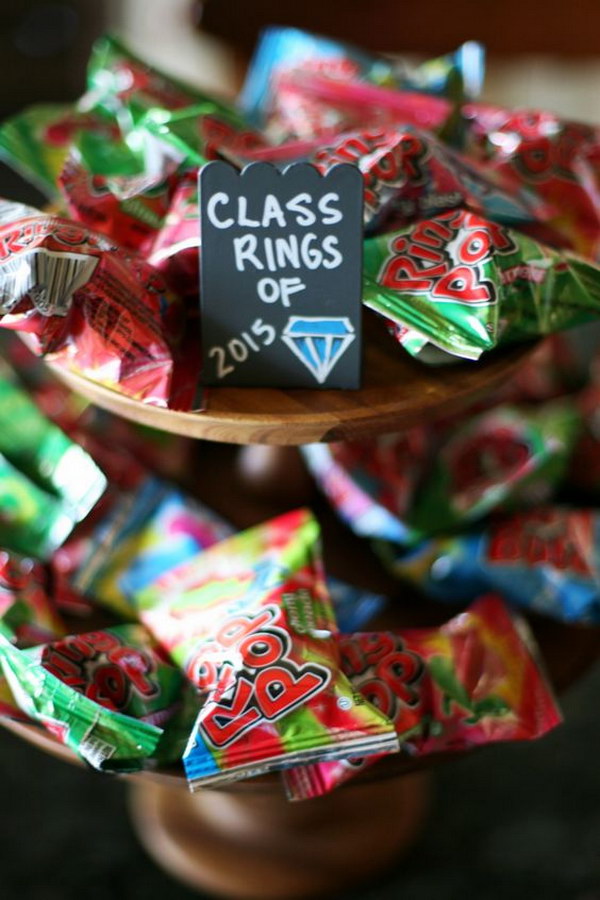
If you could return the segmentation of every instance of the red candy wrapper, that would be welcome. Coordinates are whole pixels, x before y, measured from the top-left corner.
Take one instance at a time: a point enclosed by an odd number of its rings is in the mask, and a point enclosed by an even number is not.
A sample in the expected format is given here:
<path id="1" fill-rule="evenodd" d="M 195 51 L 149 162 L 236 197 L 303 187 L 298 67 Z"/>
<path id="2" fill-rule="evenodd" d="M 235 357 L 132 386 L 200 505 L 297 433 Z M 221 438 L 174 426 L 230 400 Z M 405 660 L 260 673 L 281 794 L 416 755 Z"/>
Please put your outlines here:
<path id="1" fill-rule="evenodd" d="M 155 235 L 148 257 L 149 262 L 162 274 L 167 282 L 180 296 L 189 298 L 196 306 L 199 292 L 199 259 L 200 239 L 198 193 L 197 177 L 193 174 L 182 177 L 175 191 L 162 227 Z"/>
<path id="2" fill-rule="evenodd" d="M 396 544 L 411 545 L 430 535 L 455 531 L 497 510 L 536 505 L 548 499 L 562 478 L 580 430 L 580 417 L 572 403 L 557 399 L 534 407 L 499 405 L 476 415 L 469 412 L 430 426 L 417 426 L 405 433 L 360 441 L 306 445 L 303 449 L 305 459 L 320 487 L 342 517 L 357 534 Z M 387 562 L 389 554 L 383 542 L 378 548 Z"/>
<path id="3" fill-rule="evenodd" d="M 513 618 L 499 598 L 489 594 L 440 628 L 412 629 L 398 633 L 364 633 L 339 637 L 343 671 L 363 696 L 394 721 L 404 754 L 415 757 L 444 752 L 461 752 L 478 745 L 504 741 L 532 740 L 551 730 L 561 722 L 561 716 L 549 687 L 537 663 L 528 630 L 522 620 Z M 283 775 L 291 799 L 304 799 L 321 795 L 353 777 L 377 760 L 372 757 L 367 760 L 354 759 L 322 763 L 286 771 Z"/>
<path id="4" fill-rule="evenodd" d="M 595 260 L 600 259 L 600 128 L 562 119 L 553 113 L 532 109 L 511 109 L 474 103 L 463 106 L 462 113 L 465 126 L 467 151 L 512 180 L 515 186 L 526 186 L 532 189 L 555 210 L 549 222 L 572 248 Z"/>
<path id="5" fill-rule="evenodd" d="M 355 692 L 339 667 L 339 651 L 333 636 L 336 628 L 332 604 L 326 591 L 318 548 L 319 527 L 310 513 L 300 509 L 230 538 L 164 574 L 137 595 L 141 618 L 201 693 L 204 702 L 183 761 L 192 790 L 209 783 L 223 783 L 309 761 L 388 752 L 396 750 L 394 729 L 388 719 Z"/>
<path id="6" fill-rule="evenodd" d="M 0 209 L 0 325 L 29 334 L 37 353 L 46 355 L 53 361 L 146 403 L 166 407 L 171 401 L 174 371 L 173 347 L 182 327 L 183 309 L 169 294 L 159 274 L 140 258 L 110 243 L 106 238 L 68 220 L 39 213 L 14 220 L 12 204 L 4 204 Z"/>
<path id="7" fill-rule="evenodd" d="M 245 155 L 241 161 L 257 160 L 279 162 L 305 161 L 313 164 L 323 173 L 336 164 L 349 163 L 360 167 L 364 180 L 364 225 L 370 232 L 399 228 L 442 211 L 461 207 L 503 223 L 517 226 L 534 222 L 548 216 L 548 209 L 531 192 L 515 186 L 512 181 L 449 148 L 431 134 L 414 127 L 400 125 L 393 127 L 356 130 L 315 142 L 296 142 L 272 148 L 259 149 Z"/>
<path id="8" fill-rule="evenodd" d="M 289 138 L 309 139 L 351 129 L 366 124 L 373 127 L 395 124 L 412 125 L 428 130 L 437 131 L 448 121 L 452 111 L 452 103 L 444 98 L 408 91 L 401 91 L 356 81 L 332 78 L 320 73 L 299 70 L 280 75 L 277 96 L 277 128 Z"/>
<path id="9" fill-rule="evenodd" d="M 254 121 L 267 126 L 276 125 L 281 116 L 285 117 L 286 97 L 281 87 L 286 78 L 297 73 L 321 75 L 337 81 L 371 85 L 380 85 L 447 98 L 455 103 L 477 97 L 481 91 L 484 71 L 484 48 L 476 42 L 470 40 L 444 56 L 422 62 L 415 66 L 398 57 L 374 55 L 360 48 L 319 35 L 288 27 L 271 26 L 261 33 L 239 100 L 241 107 Z"/>
<path id="10" fill-rule="evenodd" d="M 58 600 L 67 586 L 61 581 L 55 583 L 56 593 L 55 598 L 51 587 L 52 578 L 49 568 L 43 564 L 0 549 L 0 626 L 19 646 L 26 647 L 49 641 L 65 633 L 65 628 L 58 610 Z M 67 588 L 67 596 L 72 595 L 71 591 Z"/>
<path id="11" fill-rule="evenodd" d="M 405 519 L 412 511 L 419 484 L 427 472 L 433 447 L 433 430 L 426 426 L 416 426 L 404 433 L 380 436 L 375 438 L 326 444 L 309 444 L 302 448 L 305 460 L 318 485 L 338 513 L 356 534 L 370 538 L 377 538 L 403 544 L 414 539 Z"/>
<path id="12" fill-rule="evenodd" d="M 91 613 L 92 608 L 88 601 L 69 587 L 65 579 L 50 566 L 0 549 L 0 632 L 20 649 L 55 640 L 68 632 L 61 615 L 85 617 Z M 7 682 L 0 672 L 0 715 L 23 719 L 23 714 L 15 702 Z"/>
<path id="13" fill-rule="evenodd" d="M 93 173 L 73 152 L 66 161 L 59 178 L 59 183 L 69 214 L 84 225 L 106 235 L 123 247 L 146 255 L 165 220 L 178 179 L 174 173 L 165 173 L 110 177 Z"/>

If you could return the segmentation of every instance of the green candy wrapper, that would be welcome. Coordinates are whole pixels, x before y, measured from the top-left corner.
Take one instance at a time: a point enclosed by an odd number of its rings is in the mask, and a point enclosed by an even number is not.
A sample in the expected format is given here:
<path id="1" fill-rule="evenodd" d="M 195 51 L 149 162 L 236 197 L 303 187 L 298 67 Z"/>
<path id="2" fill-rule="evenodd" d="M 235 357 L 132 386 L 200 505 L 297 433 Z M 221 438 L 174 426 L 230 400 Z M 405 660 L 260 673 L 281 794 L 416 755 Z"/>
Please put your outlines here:
<path id="1" fill-rule="evenodd" d="M 389 320 L 397 339 L 412 356 L 420 356 L 427 350 L 425 361 L 441 361 L 449 355 L 475 360 L 483 353 L 498 346 L 533 339 L 589 321 L 600 315 L 600 268 L 573 255 L 556 251 L 516 232 L 464 211 L 452 211 L 421 222 L 403 231 L 365 241 L 363 303 Z"/>
<path id="2" fill-rule="evenodd" d="M 234 109 L 226 110 L 218 103 L 208 100 L 200 104 L 179 110 L 157 109 L 150 109 L 140 121 L 137 130 L 143 135 L 147 133 L 170 147 L 170 153 L 179 163 L 188 166 L 199 166 L 216 157 L 220 150 L 227 150 L 230 155 L 237 156 L 258 148 L 268 146 L 266 139 L 248 127 L 243 118 Z"/>
<path id="3" fill-rule="evenodd" d="M 509 509 L 534 505 L 547 499 L 564 472 L 581 426 L 581 417 L 571 403 L 563 401 L 554 401 L 530 410 L 504 406 L 485 412 L 464 423 L 448 436 L 438 449 L 432 469 L 416 500 L 410 519 L 411 526 L 421 535 L 442 532 L 462 527 L 496 509 Z"/>
<path id="4" fill-rule="evenodd" d="M 43 491 L 0 454 L 0 544 L 16 552 L 32 555 L 41 558 L 47 558 L 65 539 L 73 528 L 74 521 L 68 510 L 59 498 Z"/>
<path id="5" fill-rule="evenodd" d="M 96 109 L 110 115 L 118 113 L 121 121 L 124 112 L 129 114 L 133 122 L 149 109 L 158 108 L 174 110 L 198 104 L 208 103 L 218 110 L 229 114 L 233 107 L 225 100 L 212 97 L 197 89 L 163 73 L 135 55 L 119 40 L 113 36 L 108 35 L 98 39 L 94 45 L 88 66 L 87 78 L 88 92 L 80 102 L 80 107 Z"/>
<path id="6" fill-rule="evenodd" d="M 88 67 L 88 92 L 78 103 L 80 109 L 89 110 L 119 124 L 121 139 L 111 143 L 112 162 L 106 155 L 106 141 L 95 141 L 93 136 L 82 133 L 77 145 L 86 167 L 94 174 L 113 175 L 157 175 L 159 170 L 163 172 L 174 157 L 189 164 L 203 164 L 209 157 L 212 128 L 222 137 L 223 130 L 236 132 L 244 122 L 229 101 L 208 95 L 161 72 L 131 53 L 120 41 L 108 35 L 96 41 Z"/>
<path id="7" fill-rule="evenodd" d="M 41 413 L 29 396 L 16 382 L 10 368 L 0 365 L 0 545 L 14 551 L 46 559 L 62 543 L 77 523 L 87 516 L 107 488 L 106 478 L 87 453 Z"/>
<path id="8" fill-rule="evenodd" d="M 141 625 L 123 625 L 106 630 L 68 637 L 50 644 L 20 651 L 0 635 L 0 660 L 12 691 L 22 710 L 45 727 L 94 768 L 104 771 L 136 771 L 149 765 L 150 757 L 157 757 L 163 762 L 176 758 L 173 752 L 177 747 L 182 750 L 182 718 L 187 719 L 188 731 L 193 721 L 188 718 L 198 711 L 183 695 L 184 683 L 180 672 L 163 659 L 154 641 Z M 164 728 L 172 720 L 175 727 L 175 739 L 164 740 Z"/>
<path id="9" fill-rule="evenodd" d="M 11 377 L 0 369 L 0 452 L 41 488 L 61 499 L 65 508 L 76 522 L 85 517 L 106 489 L 106 478 L 85 450 L 69 439 L 67 435 L 45 417 L 23 389 L 19 387 Z"/>
<path id="10" fill-rule="evenodd" d="M 107 35 L 96 42 L 88 66 L 87 91 L 76 104 L 38 104 L 23 110 L 0 125 L 0 157 L 51 198 L 57 197 L 59 176 L 70 154 L 74 152 L 90 175 L 112 178 L 148 176 L 157 177 L 173 155 L 172 145 L 165 158 L 157 144 L 155 131 L 162 133 L 162 117 L 173 111 L 191 108 L 184 116 L 189 123 L 180 134 L 180 125 L 173 125 L 174 141 L 166 141 L 167 145 L 200 134 L 198 114 L 215 116 L 213 128 L 223 138 L 223 128 L 238 128 L 243 122 L 231 103 L 208 95 L 167 76 L 136 57 L 117 39 Z M 148 114 L 156 128 L 135 127 Z"/>
<path id="11" fill-rule="evenodd" d="M 80 112 L 70 104 L 38 104 L 27 108 L 0 124 L 0 155 L 4 161 L 48 196 L 53 197 L 57 194 L 58 178 L 73 142 L 85 132 L 84 145 L 96 144 L 100 146 L 113 145 L 121 134 L 116 121 L 104 120 L 92 112 Z"/>

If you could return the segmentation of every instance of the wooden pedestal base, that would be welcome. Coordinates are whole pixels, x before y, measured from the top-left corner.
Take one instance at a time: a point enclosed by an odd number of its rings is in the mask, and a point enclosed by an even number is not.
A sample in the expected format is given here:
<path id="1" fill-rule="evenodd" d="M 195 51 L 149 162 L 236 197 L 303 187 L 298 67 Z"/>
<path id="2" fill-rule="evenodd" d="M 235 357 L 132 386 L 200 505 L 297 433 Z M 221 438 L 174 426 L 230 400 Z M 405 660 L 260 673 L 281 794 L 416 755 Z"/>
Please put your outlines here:
<path id="1" fill-rule="evenodd" d="M 162 868 L 191 887 L 240 900 L 284 900 L 334 894 L 380 873 L 400 860 L 421 832 L 428 805 L 428 774 L 420 773 L 349 786 L 325 797 L 300 803 L 288 803 L 281 790 L 270 787 L 236 791 L 204 790 L 194 795 L 158 782 L 137 780 L 130 785 L 130 803 L 134 826 L 145 849 Z"/>

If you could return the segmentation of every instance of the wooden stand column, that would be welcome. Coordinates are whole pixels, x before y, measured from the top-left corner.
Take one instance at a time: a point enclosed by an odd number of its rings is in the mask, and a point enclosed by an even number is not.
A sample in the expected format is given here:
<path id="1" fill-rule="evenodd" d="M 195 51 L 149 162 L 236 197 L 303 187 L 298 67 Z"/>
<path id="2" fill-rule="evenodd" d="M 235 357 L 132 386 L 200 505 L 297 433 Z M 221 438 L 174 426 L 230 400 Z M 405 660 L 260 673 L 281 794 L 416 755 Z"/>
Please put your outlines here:
<path id="1" fill-rule="evenodd" d="M 203 790 L 195 794 L 155 781 L 137 779 L 130 784 L 130 805 L 134 826 L 144 848 L 161 867 L 193 888 L 241 900 L 288 900 L 333 894 L 378 876 L 401 859 L 422 831 L 428 804 L 429 774 L 420 772 L 409 775 L 348 786 L 324 797 L 297 803 L 287 801 L 279 784 L 252 787 L 249 782 L 243 790 Z"/>

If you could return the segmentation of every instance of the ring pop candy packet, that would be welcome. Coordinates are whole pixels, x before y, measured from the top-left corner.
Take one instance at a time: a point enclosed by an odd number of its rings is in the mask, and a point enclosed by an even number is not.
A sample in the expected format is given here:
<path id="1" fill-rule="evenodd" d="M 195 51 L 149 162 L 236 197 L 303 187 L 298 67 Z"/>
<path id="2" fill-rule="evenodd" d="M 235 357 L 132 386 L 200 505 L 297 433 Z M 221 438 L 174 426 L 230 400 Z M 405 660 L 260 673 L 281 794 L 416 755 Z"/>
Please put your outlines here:
<path id="1" fill-rule="evenodd" d="M 23 110 L 0 125 L 0 153 L 4 160 L 50 196 L 56 195 L 59 175 L 68 156 L 75 150 L 88 170 L 95 176 L 134 176 L 149 175 L 157 157 L 157 147 L 149 132 L 135 130 L 138 123 L 150 110 L 155 115 L 191 107 L 213 117 L 216 123 L 243 122 L 231 102 L 207 94 L 166 75 L 134 55 L 118 39 L 105 35 L 94 44 L 88 67 L 86 92 L 76 104 L 38 104 Z"/>
<path id="2" fill-rule="evenodd" d="M 29 554 L 37 558 L 46 559 L 58 548 L 72 531 L 76 521 L 71 510 L 59 497 L 43 490 L 0 454 L 0 545 L 15 552 Z"/>
<path id="3" fill-rule="evenodd" d="M 339 669 L 339 658 L 334 636 L 336 627 L 332 606 L 325 588 L 317 543 L 320 529 L 309 512 L 301 509 L 234 536 L 167 573 L 137 595 L 139 616 L 200 692 L 204 702 L 183 760 L 191 789 L 273 771 L 303 761 L 390 752 L 397 748 L 393 726 L 380 712 L 357 695 Z"/>
<path id="4" fill-rule="evenodd" d="M 103 36 L 94 46 L 88 67 L 88 91 L 78 102 L 78 109 L 92 112 L 117 123 L 122 135 L 107 148 L 107 141 L 99 141 L 94 132 L 81 131 L 73 143 L 89 170 L 96 175 L 154 175 L 167 161 L 197 165 L 212 157 L 213 137 L 225 142 L 227 134 L 236 143 L 238 133 L 248 132 L 248 126 L 232 102 L 189 86 L 167 75 L 136 56 L 113 36 Z"/>
<path id="5" fill-rule="evenodd" d="M 483 528 L 451 537 L 442 537 L 428 541 L 408 553 L 396 555 L 392 564 L 396 575 L 417 585 L 427 595 L 441 601 L 464 603 L 486 591 L 498 591 L 510 604 L 564 621 L 591 624 L 600 624 L 600 588 L 598 582 L 600 534 L 600 523 L 595 510 L 544 506 L 494 519 Z"/>
<path id="6" fill-rule="evenodd" d="M 562 478 L 581 426 L 581 417 L 569 401 L 560 399 L 531 408 L 523 407 L 499 406 L 460 423 L 448 432 L 438 448 L 431 468 L 416 498 L 410 517 L 411 526 L 422 535 L 443 532 L 461 527 L 488 514 L 494 510 L 536 505 L 547 500 Z"/>
<path id="7" fill-rule="evenodd" d="M 95 601 L 128 619 L 135 613 L 135 599 L 138 593 L 164 573 L 233 534 L 233 528 L 213 511 L 170 485 L 153 477 L 147 479 L 134 491 L 126 492 L 110 507 L 94 529 L 83 540 L 75 566 L 69 566 L 69 578 L 76 588 L 93 597 Z M 359 589 L 339 579 L 327 576 L 327 586 L 335 612 L 335 619 L 341 631 L 356 630 L 385 607 L 386 597 Z M 65 554 L 71 552 L 70 541 L 52 557 L 59 567 Z"/>
<path id="8" fill-rule="evenodd" d="M 78 155 L 72 152 L 67 159 L 59 177 L 59 185 L 69 215 L 86 226 L 107 235 L 122 247 L 139 252 L 146 255 L 156 235 L 163 225 L 179 179 L 174 172 L 161 172 L 156 175 L 113 176 L 96 174 L 86 167 Z"/>
<path id="9" fill-rule="evenodd" d="M 55 578 L 51 568 L 29 558 L 20 556 L 3 549 L 0 552 L 0 624 L 5 634 L 10 635 L 21 648 L 47 642 L 67 632 L 60 613 L 61 606 L 69 612 L 73 609 L 90 609 L 81 597 L 77 602 L 75 592 L 60 578 Z"/>
<path id="10" fill-rule="evenodd" d="M 75 139 L 81 133 L 95 133 L 99 142 L 114 143 L 119 140 L 120 132 L 117 122 L 105 119 L 101 116 L 92 112 L 80 112 L 71 105 L 63 104 L 36 104 L 16 114 L 0 124 L 0 156 L 5 163 L 13 168 L 45 194 L 53 199 L 58 196 L 58 178 Z"/>
<path id="11" fill-rule="evenodd" d="M 245 82 L 239 100 L 241 107 L 252 121 L 263 128 L 274 113 L 277 102 L 278 80 L 282 73 L 301 69 L 325 73 L 337 78 L 366 79 L 376 82 L 389 79 L 391 66 L 362 50 L 331 39 L 293 28 L 271 27 L 262 31 L 247 73 Z"/>
<path id="12" fill-rule="evenodd" d="M 600 261 L 600 128 L 563 119 L 553 113 L 534 109 L 511 109 L 476 103 L 462 107 L 461 114 L 466 152 L 511 179 L 514 184 L 531 188 L 555 210 L 550 222 L 574 250 L 596 261 Z"/>
<path id="13" fill-rule="evenodd" d="M 362 83 L 431 94 L 458 102 L 478 96 L 483 82 L 484 52 L 481 45 L 472 41 L 465 43 L 451 54 L 411 67 L 405 61 L 372 54 L 354 46 L 289 27 L 269 27 L 262 32 L 240 96 L 240 105 L 252 121 L 275 132 L 285 131 L 284 123 L 289 122 L 292 133 L 301 134 L 308 127 L 314 132 L 320 113 L 314 106 L 286 93 L 285 81 L 298 73 L 320 75 L 338 82 Z M 325 108 L 317 128 L 333 128 L 338 118 Z"/>
<path id="14" fill-rule="evenodd" d="M 551 249 L 517 232 L 493 223 L 467 211 L 459 210 L 440 214 L 397 233 L 365 240 L 363 302 L 388 320 L 399 341 L 410 354 L 431 361 L 448 360 L 448 355 L 475 360 L 483 353 L 498 346 L 528 340 L 593 320 L 600 314 L 600 269 L 578 257 Z M 437 349 L 437 355 L 423 356 L 424 350 Z"/>
<path id="15" fill-rule="evenodd" d="M 315 142 L 298 142 L 250 152 L 241 158 L 246 161 L 256 160 L 290 163 L 300 161 L 311 163 L 323 174 L 334 165 L 344 163 L 356 164 L 363 174 L 364 186 L 364 224 L 367 232 L 391 231 L 446 210 L 461 207 L 505 224 L 520 225 L 545 219 L 548 214 L 546 207 L 529 191 L 517 188 L 497 173 L 488 172 L 479 164 L 456 152 L 429 133 L 413 127 L 399 125 L 395 127 L 354 130 Z"/>
<path id="16" fill-rule="evenodd" d="M 413 758 L 441 752 L 462 752 L 476 746 L 503 741 L 533 740 L 560 724 L 561 716 L 549 687 L 536 662 L 534 646 L 524 621 L 513 619 L 500 599 L 489 594 L 439 628 L 408 629 L 399 633 L 383 632 L 360 633 L 338 637 L 343 669 L 358 690 L 393 720 L 401 743 L 401 752 Z M 290 799 L 306 799 L 324 794 L 360 773 L 377 759 L 372 758 L 326 761 L 285 771 L 283 777 Z"/>
<path id="17" fill-rule="evenodd" d="M 432 449 L 432 430 L 427 426 L 416 426 L 402 433 L 363 440 L 303 445 L 302 454 L 319 487 L 341 517 L 357 535 L 404 544 L 414 539 L 407 521 L 415 499 L 417 487 L 427 469 Z"/>
<path id="18" fill-rule="evenodd" d="M 256 149 L 269 147 L 270 143 L 265 136 L 251 128 L 239 114 L 232 109 L 227 112 L 218 109 L 210 102 L 177 110 L 150 109 L 137 124 L 135 135 L 140 134 L 142 141 L 151 139 L 157 147 L 161 147 L 164 155 L 183 167 L 198 167 L 226 152 L 228 156 L 244 155 Z"/>
<path id="19" fill-rule="evenodd" d="M 81 107 L 99 110 L 108 115 L 118 114 L 120 120 L 129 116 L 132 121 L 136 121 L 149 109 L 159 108 L 176 110 L 205 102 L 210 103 L 217 109 L 229 113 L 233 108 L 229 101 L 209 95 L 162 72 L 137 56 L 113 35 L 106 35 L 95 41 L 88 65 L 87 76 L 87 92 L 80 102 Z"/>
<path id="20" fill-rule="evenodd" d="M 73 146 L 58 177 L 61 194 L 69 214 L 89 227 L 106 234 L 123 247 L 138 251 L 147 256 L 158 233 L 164 225 L 176 192 L 184 180 L 193 180 L 196 197 L 196 221 L 195 234 L 199 236 L 197 204 L 197 177 L 188 172 L 227 151 L 229 156 L 243 155 L 256 147 L 265 147 L 266 140 L 249 129 L 238 114 L 219 112 L 214 103 L 207 103 L 178 110 L 150 109 L 128 136 L 128 144 L 138 147 L 139 161 L 131 172 L 116 157 L 122 142 L 115 142 L 115 162 L 111 168 L 106 160 L 99 160 L 91 153 L 84 154 L 80 145 Z"/>
<path id="21" fill-rule="evenodd" d="M 91 613 L 91 605 L 67 585 L 66 581 L 48 565 L 44 565 L 29 558 L 19 556 L 2 549 L 0 553 L 0 633 L 21 649 L 49 642 L 65 635 L 67 630 L 61 613 L 84 617 Z M 0 673 L 0 715 L 23 719 L 24 715 L 16 703 L 5 678 Z"/>
<path id="22" fill-rule="evenodd" d="M 180 296 L 196 305 L 199 292 L 199 265 L 200 243 L 198 186 L 195 174 L 189 174 L 181 178 L 175 190 L 163 224 L 154 237 L 147 259 L 155 269 L 160 272 L 169 286 Z"/>
<path id="23" fill-rule="evenodd" d="M 142 626 L 129 624 L 99 631 L 65 637 L 57 641 L 25 650 L 18 650 L 0 635 L 0 660 L 14 697 L 27 715 L 41 724 L 94 768 L 103 771 L 135 771 L 152 764 L 148 761 L 160 751 L 160 743 L 169 721 L 179 715 L 183 705 L 184 680 L 180 672 L 165 660 L 155 642 Z"/>
<path id="24" fill-rule="evenodd" d="M 278 107 L 274 133 L 269 135 L 280 140 L 310 140 L 367 126 L 372 129 L 402 125 L 409 125 L 438 133 L 449 124 L 453 107 L 449 101 L 443 98 L 404 90 L 397 90 L 356 81 L 342 80 L 300 70 L 280 75 L 278 86 Z"/>
<path id="25" fill-rule="evenodd" d="M 139 149 L 140 137 L 130 146 L 127 142 L 128 132 L 133 128 L 136 117 L 152 106 L 167 104 L 168 109 L 200 102 L 205 96 L 174 81 L 146 64 L 132 54 L 117 39 L 107 36 L 98 40 L 93 49 L 88 68 L 87 81 L 88 92 L 75 104 L 36 104 L 14 115 L 0 125 L 0 153 L 5 161 L 51 197 L 57 194 L 59 176 L 67 157 L 76 147 L 95 175 L 139 175 L 143 173 L 145 154 Z"/>
<path id="26" fill-rule="evenodd" d="M 25 390 L 17 383 L 13 373 L 3 364 L 0 368 L 0 546 L 40 558 L 47 558 L 65 540 L 76 524 L 86 517 L 106 492 L 107 479 L 88 453 L 42 414 Z"/>
<path id="27" fill-rule="evenodd" d="M 535 505 L 548 500 L 563 476 L 580 429 L 581 419 L 573 404 L 559 399 L 533 407 L 501 405 L 477 414 L 449 420 L 444 426 L 417 426 L 404 433 L 367 440 L 304 446 L 303 455 L 318 484 L 339 514 L 356 533 L 375 540 L 375 549 L 393 570 L 397 545 L 408 546 L 428 536 L 462 528 L 496 510 Z"/>
<path id="28" fill-rule="evenodd" d="M 28 333 L 39 354 L 49 355 L 53 362 L 79 372 L 139 400 L 161 406 L 169 405 L 174 370 L 173 347 L 182 327 L 183 309 L 168 292 L 159 274 L 140 258 L 113 245 L 104 237 L 68 220 L 40 213 L 22 218 L 13 219 L 11 203 L 1 207 L 0 248 L 0 326 Z"/>

